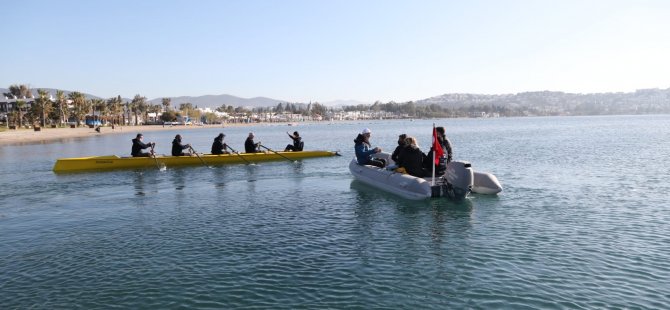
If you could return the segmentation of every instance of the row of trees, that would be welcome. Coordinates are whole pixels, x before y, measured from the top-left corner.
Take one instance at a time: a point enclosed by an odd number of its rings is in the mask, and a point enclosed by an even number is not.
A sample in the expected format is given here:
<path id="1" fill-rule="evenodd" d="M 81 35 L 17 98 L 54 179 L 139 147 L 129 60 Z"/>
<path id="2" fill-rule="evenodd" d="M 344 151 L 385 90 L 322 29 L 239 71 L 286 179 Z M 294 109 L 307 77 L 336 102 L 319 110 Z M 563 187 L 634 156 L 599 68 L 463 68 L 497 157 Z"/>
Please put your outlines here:
<path id="1" fill-rule="evenodd" d="M 304 116 L 322 116 L 326 114 L 330 109 L 324 105 L 317 103 L 301 104 L 287 103 L 283 103 L 279 102 L 276 107 L 259 107 L 255 108 L 250 112 L 259 113 L 281 113 L 300 114 Z"/>
<path id="2" fill-rule="evenodd" d="M 154 105 L 147 102 L 147 98 L 138 94 L 131 101 L 125 101 L 119 96 L 107 99 L 93 98 L 87 99 L 83 93 L 75 91 L 66 95 L 64 91 L 57 90 L 54 98 L 45 90 L 37 89 L 37 98 L 33 95 L 32 91 L 27 85 L 11 85 L 4 95 L 9 98 L 17 98 L 7 118 L 7 125 L 11 124 L 21 126 L 25 123 L 39 124 L 44 127 L 48 124 L 63 125 L 72 119 L 78 127 L 87 115 L 95 115 L 99 120 L 114 124 L 128 124 L 132 121 L 135 126 L 139 124 L 140 114 L 146 122 L 149 118 L 148 114 L 164 112 L 161 117 L 165 121 L 176 121 L 178 116 L 187 115 L 194 117 L 200 117 L 200 112 L 189 103 L 180 105 L 179 111 L 171 111 L 171 98 L 163 98 L 161 104 Z M 32 100 L 32 105 L 27 103 Z"/>
<path id="3" fill-rule="evenodd" d="M 393 101 L 386 103 L 382 103 L 378 101 L 371 105 L 361 104 L 353 106 L 344 106 L 343 111 L 357 111 L 388 112 L 407 117 L 418 118 L 434 118 L 457 117 L 466 117 L 476 115 L 482 113 L 497 113 L 502 116 L 516 116 L 523 115 L 523 111 L 511 109 L 512 108 L 492 104 L 486 105 L 473 105 L 467 106 L 446 108 L 436 104 L 417 104 L 412 101 L 401 103 L 397 103 Z"/>

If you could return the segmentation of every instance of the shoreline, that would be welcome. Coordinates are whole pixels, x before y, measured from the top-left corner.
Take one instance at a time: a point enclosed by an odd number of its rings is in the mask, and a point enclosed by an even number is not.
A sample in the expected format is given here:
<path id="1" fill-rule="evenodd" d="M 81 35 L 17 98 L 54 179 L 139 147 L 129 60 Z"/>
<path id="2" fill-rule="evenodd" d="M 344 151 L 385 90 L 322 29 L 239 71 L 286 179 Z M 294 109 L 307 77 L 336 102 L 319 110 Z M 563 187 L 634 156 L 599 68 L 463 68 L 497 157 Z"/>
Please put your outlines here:
<path id="1" fill-rule="evenodd" d="M 84 126 L 77 128 L 42 128 L 39 132 L 32 129 L 27 129 L 7 130 L 0 132 L 0 146 L 46 143 L 65 139 L 89 137 L 95 135 L 101 135 L 122 134 L 130 132 L 141 132 L 164 131 L 177 129 L 192 130 L 208 128 L 216 128 L 245 127 L 257 126 L 259 124 L 253 123 L 233 123 L 222 125 L 184 126 L 180 125 L 176 126 L 150 125 L 128 126 L 115 126 L 115 130 L 108 126 L 106 127 L 101 127 L 101 133 L 96 132 L 95 129 Z"/>

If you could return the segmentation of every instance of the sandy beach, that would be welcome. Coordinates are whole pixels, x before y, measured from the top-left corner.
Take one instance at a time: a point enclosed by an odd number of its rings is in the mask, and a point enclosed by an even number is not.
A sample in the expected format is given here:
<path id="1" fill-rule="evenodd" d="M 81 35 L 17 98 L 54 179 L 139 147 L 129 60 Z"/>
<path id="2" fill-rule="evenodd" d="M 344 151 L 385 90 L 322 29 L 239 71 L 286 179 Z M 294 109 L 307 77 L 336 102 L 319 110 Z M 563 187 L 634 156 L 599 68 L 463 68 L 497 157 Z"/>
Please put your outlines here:
<path id="1" fill-rule="evenodd" d="M 85 137 L 96 135 L 121 134 L 131 132 L 144 132 L 179 129 L 188 130 L 194 130 L 206 128 L 225 128 L 245 126 L 254 126 L 259 125 L 254 123 L 234 123 L 222 125 L 184 126 L 167 126 L 157 125 L 135 126 L 117 126 L 113 129 L 110 127 L 102 127 L 100 133 L 91 128 L 86 127 L 72 128 L 42 128 L 41 131 L 35 131 L 32 129 L 7 130 L 0 132 L 0 146 L 16 144 L 37 143 L 45 142 L 63 139 Z"/>

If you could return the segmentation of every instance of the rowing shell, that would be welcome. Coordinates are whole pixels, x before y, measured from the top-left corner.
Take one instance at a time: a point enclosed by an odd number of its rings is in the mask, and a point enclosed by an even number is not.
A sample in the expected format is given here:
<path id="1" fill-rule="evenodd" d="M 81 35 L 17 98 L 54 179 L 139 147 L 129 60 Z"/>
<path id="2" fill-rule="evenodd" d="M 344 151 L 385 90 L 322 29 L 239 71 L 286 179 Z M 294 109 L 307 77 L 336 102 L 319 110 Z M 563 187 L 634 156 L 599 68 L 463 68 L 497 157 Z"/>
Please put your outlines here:
<path id="1" fill-rule="evenodd" d="M 287 160 L 285 159 L 296 160 L 308 158 L 336 156 L 339 153 L 331 151 L 317 151 L 283 152 L 278 152 L 227 154 L 218 155 L 206 154 L 200 156 L 201 160 L 196 156 L 156 156 L 156 158 L 150 157 L 120 157 L 115 155 L 72 158 L 61 158 L 57 160 L 53 168 L 53 172 L 69 172 L 122 169 L 135 168 L 149 168 L 156 167 L 156 161 L 168 167 L 196 165 L 202 165 L 203 161 L 208 165 L 248 163 L 254 163 L 268 161 Z"/>

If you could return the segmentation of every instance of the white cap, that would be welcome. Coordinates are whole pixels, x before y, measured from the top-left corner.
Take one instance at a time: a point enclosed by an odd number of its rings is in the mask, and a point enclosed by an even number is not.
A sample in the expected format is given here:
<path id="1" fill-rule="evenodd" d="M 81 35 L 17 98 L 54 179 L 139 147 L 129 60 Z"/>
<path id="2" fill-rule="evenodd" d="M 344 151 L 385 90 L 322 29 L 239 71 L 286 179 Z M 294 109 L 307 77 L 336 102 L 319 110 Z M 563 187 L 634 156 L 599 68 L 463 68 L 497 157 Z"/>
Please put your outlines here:
<path id="1" fill-rule="evenodd" d="M 369 128 L 365 128 L 362 130 L 362 134 L 366 134 L 371 133 L 371 130 Z"/>

